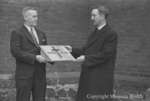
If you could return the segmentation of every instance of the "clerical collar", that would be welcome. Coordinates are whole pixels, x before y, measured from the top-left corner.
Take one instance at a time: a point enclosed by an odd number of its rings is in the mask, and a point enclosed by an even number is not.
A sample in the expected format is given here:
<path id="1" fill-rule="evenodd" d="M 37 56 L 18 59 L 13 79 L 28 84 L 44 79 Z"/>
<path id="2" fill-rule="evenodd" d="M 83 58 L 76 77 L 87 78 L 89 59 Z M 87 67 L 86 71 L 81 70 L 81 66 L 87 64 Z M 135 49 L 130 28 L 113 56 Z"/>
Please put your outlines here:
<path id="1" fill-rule="evenodd" d="M 97 27 L 98 30 L 100 30 L 107 24 L 105 23 Z"/>

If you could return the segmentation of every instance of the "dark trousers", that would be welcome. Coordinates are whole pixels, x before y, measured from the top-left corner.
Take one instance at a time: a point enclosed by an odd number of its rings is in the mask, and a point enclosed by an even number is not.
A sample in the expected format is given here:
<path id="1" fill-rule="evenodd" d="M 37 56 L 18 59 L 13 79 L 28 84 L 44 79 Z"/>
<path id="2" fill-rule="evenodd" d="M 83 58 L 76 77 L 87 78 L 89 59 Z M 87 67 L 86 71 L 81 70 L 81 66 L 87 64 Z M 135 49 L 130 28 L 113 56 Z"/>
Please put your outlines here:
<path id="1" fill-rule="evenodd" d="M 41 75 L 40 73 L 36 72 L 32 78 L 20 79 L 16 79 L 16 101 L 30 101 L 31 95 L 32 93 L 32 97 L 33 101 L 45 101 L 46 85 L 46 78 L 45 74 Z"/>

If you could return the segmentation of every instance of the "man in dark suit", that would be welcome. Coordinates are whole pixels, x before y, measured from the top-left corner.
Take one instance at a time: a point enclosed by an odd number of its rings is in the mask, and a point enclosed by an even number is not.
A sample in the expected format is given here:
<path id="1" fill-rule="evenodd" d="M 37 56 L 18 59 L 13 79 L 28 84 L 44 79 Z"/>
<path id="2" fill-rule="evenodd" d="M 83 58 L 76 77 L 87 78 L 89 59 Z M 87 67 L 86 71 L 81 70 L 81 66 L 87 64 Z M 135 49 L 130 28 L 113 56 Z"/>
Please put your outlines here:
<path id="1" fill-rule="evenodd" d="M 107 22 L 108 13 L 109 13 L 108 9 L 107 8 L 103 6 L 99 6 L 98 8 L 92 9 L 91 14 L 91 20 L 93 20 L 93 23 L 96 28 L 95 29 L 91 35 L 89 37 L 85 46 L 81 49 L 76 48 L 72 48 L 72 55 L 77 58 L 77 61 L 83 62 L 82 64 L 82 68 L 79 82 L 79 86 L 77 94 L 77 99 L 76 101 L 106 101 L 106 98 L 105 100 L 102 98 L 107 96 L 104 95 L 111 95 L 113 92 L 114 72 L 116 56 L 117 48 L 117 36 L 116 32 L 111 29 Z M 111 101 L 111 99 L 107 99 L 107 101 Z"/>
<path id="2" fill-rule="evenodd" d="M 39 45 L 46 45 L 47 43 L 47 42 L 45 34 L 36 27 L 37 26 L 38 16 L 37 10 L 31 7 L 25 7 L 23 10 L 24 24 L 22 27 L 16 30 L 12 31 L 10 45 L 12 55 L 15 57 L 16 61 L 16 69 L 15 73 L 16 87 L 16 101 L 30 101 L 30 96 L 32 92 L 32 97 L 33 101 L 45 101 L 46 81 L 46 69 L 45 71 L 46 62 L 47 62 L 45 58 L 40 55 L 40 49 Z"/>

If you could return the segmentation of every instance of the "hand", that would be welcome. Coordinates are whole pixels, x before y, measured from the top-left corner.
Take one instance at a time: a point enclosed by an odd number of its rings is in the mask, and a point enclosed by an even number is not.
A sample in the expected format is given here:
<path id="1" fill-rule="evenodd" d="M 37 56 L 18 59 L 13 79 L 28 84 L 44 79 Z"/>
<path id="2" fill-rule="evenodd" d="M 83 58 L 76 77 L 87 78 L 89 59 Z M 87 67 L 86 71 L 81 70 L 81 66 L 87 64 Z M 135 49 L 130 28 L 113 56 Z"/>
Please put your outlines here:
<path id="1" fill-rule="evenodd" d="M 77 62 L 83 62 L 85 60 L 85 56 L 83 55 L 82 55 L 75 60 Z"/>
<path id="2" fill-rule="evenodd" d="M 36 60 L 40 63 L 47 63 L 47 60 L 41 55 L 36 55 Z"/>
<path id="3" fill-rule="evenodd" d="M 65 48 L 70 52 L 72 52 L 72 47 L 68 45 L 66 45 Z"/>

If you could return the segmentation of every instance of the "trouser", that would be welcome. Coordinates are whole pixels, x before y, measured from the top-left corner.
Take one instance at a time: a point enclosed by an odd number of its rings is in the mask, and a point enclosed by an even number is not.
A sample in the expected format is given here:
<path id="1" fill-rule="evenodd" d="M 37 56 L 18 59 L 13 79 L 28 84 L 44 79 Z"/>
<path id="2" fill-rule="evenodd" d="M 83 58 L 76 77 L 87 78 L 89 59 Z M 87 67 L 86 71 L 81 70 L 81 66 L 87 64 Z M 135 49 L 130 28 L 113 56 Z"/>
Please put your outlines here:
<path id="1" fill-rule="evenodd" d="M 16 79 L 16 101 L 30 101 L 31 95 L 32 93 L 32 98 L 33 100 L 31 101 L 45 101 L 46 85 L 46 78 L 45 74 L 43 75 L 42 75 L 39 73 L 34 73 L 33 77 L 24 79 Z"/>

